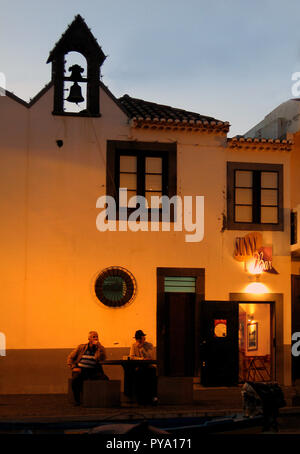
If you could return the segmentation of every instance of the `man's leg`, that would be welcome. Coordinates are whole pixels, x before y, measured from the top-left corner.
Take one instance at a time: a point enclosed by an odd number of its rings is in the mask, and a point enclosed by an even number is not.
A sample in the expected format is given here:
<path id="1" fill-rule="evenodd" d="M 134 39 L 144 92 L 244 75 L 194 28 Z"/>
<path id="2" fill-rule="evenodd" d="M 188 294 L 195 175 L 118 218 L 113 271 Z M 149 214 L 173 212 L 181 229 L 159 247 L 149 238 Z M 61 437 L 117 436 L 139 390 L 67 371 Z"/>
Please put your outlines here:
<path id="1" fill-rule="evenodd" d="M 137 400 L 139 404 L 145 405 L 153 403 L 153 399 L 155 398 L 157 393 L 156 390 L 156 371 L 155 367 L 142 365 L 136 369 L 135 374 L 135 384 L 134 386 Z"/>
<path id="2" fill-rule="evenodd" d="M 104 373 L 102 366 L 98 367 L 93 371 L 93 373 L 90 379 L 99 380 L 109 380 L 108 376 Z"/>
<path id="3" fill-rule="evenodd" d="M 136 367 L 134 371 L 133 384 L 133 394 L 139 404 L 143 404 L 142 405 L 146 403 L 145 394 L 145 375 L 144 368 L 142 367 Z"/>
<path id="4" fill-rule="evenodd" d="M 82 370 L 81 372 L 72 372 L 72 387 L 74 398 L 76 404 L 80 404 L 80 395 L 82 390 L 83 382 L 85 378 L 85 375 Z"/>
<path id="5" fill-rule="evenodd" d="M 153 403 L 157 401 L 157 380 L 156 369 L 155 367 L 150 365 L 148 368 L 149 380 L 149 385 L 151 397 Z"/>

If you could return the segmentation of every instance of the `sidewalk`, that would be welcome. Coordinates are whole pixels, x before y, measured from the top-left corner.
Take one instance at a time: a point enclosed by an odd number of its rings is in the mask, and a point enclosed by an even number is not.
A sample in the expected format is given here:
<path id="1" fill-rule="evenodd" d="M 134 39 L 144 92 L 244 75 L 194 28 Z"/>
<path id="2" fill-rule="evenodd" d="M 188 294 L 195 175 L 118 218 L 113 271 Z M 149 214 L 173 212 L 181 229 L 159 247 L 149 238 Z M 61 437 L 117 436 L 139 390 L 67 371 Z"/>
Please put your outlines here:
<path id="1" fill-rule="evenodd" d="M 209 416 L 225 416 L 243 412 L 243 407 L 240 387 L 234 388 L 204 388 L 194 386 L 194 405 L 172 405 L 144 406 L 126 403 L 123 398 L 120 407 L 114 408 L 92 408 L 76 407 L 69 403 L 67 394 L 19 395 L 0 395 L 0 424 L 19 421 L 44 422 L 79 421 L 89 421 L 94 420 L 101 421 L 108 420 L 112 421 L 119 420 L 153 419 L 160 418 L 202 417 Z M 300 413 L 300 388 L 283 388 L 287 405 L 279 413 Z"/>

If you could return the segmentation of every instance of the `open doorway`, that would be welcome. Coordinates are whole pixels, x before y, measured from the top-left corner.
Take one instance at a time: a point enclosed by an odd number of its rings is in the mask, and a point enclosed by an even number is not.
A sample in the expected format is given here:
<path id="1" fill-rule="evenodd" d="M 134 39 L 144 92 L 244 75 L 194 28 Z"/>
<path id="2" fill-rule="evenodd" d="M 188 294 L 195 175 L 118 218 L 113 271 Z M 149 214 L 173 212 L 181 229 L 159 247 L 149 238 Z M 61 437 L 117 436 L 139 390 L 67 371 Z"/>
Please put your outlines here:
<path id="1" fill-rule="evenodd" d="M 244 302 L 239 304 L 239 382 L 242 383 L 246 381 L 271 381 L 273 378 L 273 325 L 273 308 L 272 303 L 258 302 Z"/>
<path id="2" fill-rule="evenodd" d="M 275 343 L 275 306 L 274 302 L 256 301 L 201 301 L 200 333 L 201 385 L 206 386 L 235 386 L 246 381 L 272 381 L 275 376 L 275 355 L 273 351 Z"/>

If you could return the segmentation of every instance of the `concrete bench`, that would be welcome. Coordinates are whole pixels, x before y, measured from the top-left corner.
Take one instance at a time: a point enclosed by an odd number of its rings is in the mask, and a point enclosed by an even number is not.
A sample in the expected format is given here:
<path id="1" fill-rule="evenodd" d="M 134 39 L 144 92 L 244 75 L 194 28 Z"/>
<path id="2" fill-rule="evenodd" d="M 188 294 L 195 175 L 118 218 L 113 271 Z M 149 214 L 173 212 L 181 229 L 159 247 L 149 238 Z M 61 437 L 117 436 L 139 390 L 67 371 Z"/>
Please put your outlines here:
<path id="1" fill-rule="evenodd" d="M 120 406 L 121 380 L 85 380 L 83 384 L 83 388 L 81 401 L 83 407 L 113 407 Z M 71 403 L 74 403 L 74 399 L 71 384 L 73 380 L 69 379 L 68 384 L 68 396 Z"/>
<path id="2" fill-rule="evenodd" d="M 157 392 L 160 405 L 161 404 L 193 404 L 193 377 L 180 377 L 158 376 L 158 387 Z"/>

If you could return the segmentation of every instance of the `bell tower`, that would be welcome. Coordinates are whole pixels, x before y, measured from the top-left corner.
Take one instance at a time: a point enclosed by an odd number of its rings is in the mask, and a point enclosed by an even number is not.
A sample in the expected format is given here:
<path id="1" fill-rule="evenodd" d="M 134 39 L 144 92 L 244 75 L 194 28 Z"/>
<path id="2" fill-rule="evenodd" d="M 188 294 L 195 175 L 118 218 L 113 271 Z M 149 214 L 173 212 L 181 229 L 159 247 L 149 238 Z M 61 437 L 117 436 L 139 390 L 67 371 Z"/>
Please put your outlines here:
<path id="1" fill-rule="evenodd" d="M 54 86 L 54 100 L 53 115 L 66 115 L 96 117 L 100 116 L 99 88 L 100 82 L 100 68 L 106 57 L 103 52 L 97 41 L 81 16 L 78 14 L 50 53 L 47 63 L 52 63 L 52 79 Z M 73 65 L 66 68 L 66 59 L 69 53 L 75 54 L 75 53 L 86 60 L 86 74 L 84 74 L 84 68 L 75 61 Z M 80 107 L 80 103 L 84 103 L 84 108 L 76 112 L 72 111 L 72 106 L 76 105 Z"/>

